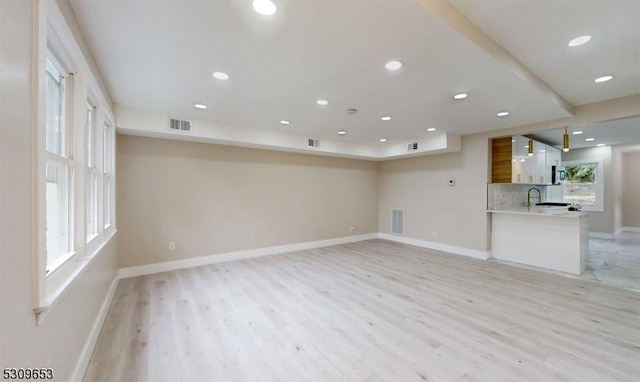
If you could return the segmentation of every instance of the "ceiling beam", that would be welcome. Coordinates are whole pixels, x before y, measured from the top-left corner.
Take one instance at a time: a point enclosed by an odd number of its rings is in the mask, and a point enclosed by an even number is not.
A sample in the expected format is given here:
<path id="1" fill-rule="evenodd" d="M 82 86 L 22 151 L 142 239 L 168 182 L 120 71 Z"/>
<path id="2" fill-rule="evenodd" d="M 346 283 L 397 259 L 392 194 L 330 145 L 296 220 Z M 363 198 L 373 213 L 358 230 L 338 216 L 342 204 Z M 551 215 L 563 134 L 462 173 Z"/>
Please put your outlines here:
<path id="1" fill-rule="evenodd" d="M 446 0 L 416 0 L 423 6 L 463 36 L 474 43 L 490 55 L 507 67 L 510 71 L 531 85 L 543 94 L 551 101 L 559 106 L 573 116 L 575 113 L 575 107 L 561 96 L 547 84 L 519 61 L 481 29 L 475 25 L 472 21 Z"/>

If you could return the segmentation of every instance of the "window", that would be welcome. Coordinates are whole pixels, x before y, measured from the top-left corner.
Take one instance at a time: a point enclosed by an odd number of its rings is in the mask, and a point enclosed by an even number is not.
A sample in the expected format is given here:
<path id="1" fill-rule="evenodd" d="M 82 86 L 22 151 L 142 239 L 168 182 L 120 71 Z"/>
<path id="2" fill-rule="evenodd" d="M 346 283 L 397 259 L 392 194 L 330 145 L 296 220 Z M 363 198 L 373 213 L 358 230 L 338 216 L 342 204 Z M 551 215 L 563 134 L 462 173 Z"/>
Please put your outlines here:
<path id="1" fill-rule="evenodd" d="M 34 136 L 38 149 L 34 152 L 35 196 L 33 201 L 38 234 L 33 236 L 34 308 L 38 322 L 44 318 L 47 311 L 115 234 L 115 186 L 114 149 L 115 129 L 108 100 L 97 85 L 97 80 L 55 2 L 45 2 L 42 7 L 36 7 L 39 16 L 47 22 L 36 23 L 38 39 L 46 35 L 46 44 L 34 44 L 33 64 L 38 67 L 32 74 L 38 100 L 34 104 Z"/>
<path id="2" fill-rule="evenodd" d="M 104 192 L 103 196 L 104 204 L 104 210 L 103 214 L 104 218 L 104 227 L 105 229 L 112 225 L 114 211 L 113 206 L 114 206 L 113 199 L 114 198 L 113 191 L 114 185 L 113 174 L 114 142 L 114 132 L 111 123 L 107 120 L 105 120 L 103 132 L 103 180 Z"/>
<path id="3" fill-rule="evenodd" d="M 86 239 L 88 243 L 97 236 L 98 232 L 98 177 L 96 159 L 96 132 L 95 123 L 96 107 L 91 103 L 87 101 L 85 128 L 85 147 L 86 153 L 85 159 L 86 167 L 85 190 L 85 200 L 86 204 L 85 208 L 86 218 Z"/>
<path id="4" fill-rule="evenodd" d="M 584 162 L 580 161 L 576 162 L 565 162 L 565 182 L 563 186 L 563 200 L 567 203 L 576 203 L 582 205 L 584 211 L 603 211 L 603 194 L 604 190 L 603 183 L 603 179 L 602 160 Z"/>
<path id="5" fill-rule="evenodd" d="M 53 271 L 73 255 L 73 221 L 72 217 L 73 205 L 72 201 L 74 173 L 74 166 L 69 143 L 71 133 L 66 119 L 67 101 L 68 96 L 67 85 L 71 82 L 53 56 L 49 56 L 46 61 L 46 73 L 45 88 L 46 106 L 45 139 L 46 155 L 45 176 L 46 184 L 45 199 L 46 274 Z"/>

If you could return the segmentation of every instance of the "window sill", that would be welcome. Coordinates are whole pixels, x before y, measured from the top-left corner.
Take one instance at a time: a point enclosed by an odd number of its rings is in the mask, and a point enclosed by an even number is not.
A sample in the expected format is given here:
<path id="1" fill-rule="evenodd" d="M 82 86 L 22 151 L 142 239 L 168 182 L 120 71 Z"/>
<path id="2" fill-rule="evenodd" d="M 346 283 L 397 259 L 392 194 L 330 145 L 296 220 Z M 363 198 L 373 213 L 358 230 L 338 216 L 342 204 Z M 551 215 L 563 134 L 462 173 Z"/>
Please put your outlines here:
<path id="1" fill-rule="evenodd" d="M 47 280 L 46 295 L 41 298 L 39 304 L 34 310 L 36 317 L 36 323 L 39 325 L 46 317 L 51 310 L 65 293 L 69 289 L 99 252 L 110 242 L 117 232 L 117 228 L 105 233 L 105 238 L 92 250 L 85 257 L 76 256 L 72 256 L 65 262 L 65 266 L 60 268 L 56 275 L 47 275 Z M 69 262 L 72 257 L 75 261 Z"/>
<path id="2" fill-rule="evenodd" d="M 72 258 L 76 255 L 77 252 L 73 251 L 75 252 L 70 252 L 62 255 L 52 262 L 46 266 L 46 277 L 50 277 L 52 275 Z"/>
<path id="3" fill-rule="evenodd" d="M 88 245 L 92 243 L 95 239 L 99 237 L 99 234 L 95 234 L 88 236 L 86 244 Z"/>

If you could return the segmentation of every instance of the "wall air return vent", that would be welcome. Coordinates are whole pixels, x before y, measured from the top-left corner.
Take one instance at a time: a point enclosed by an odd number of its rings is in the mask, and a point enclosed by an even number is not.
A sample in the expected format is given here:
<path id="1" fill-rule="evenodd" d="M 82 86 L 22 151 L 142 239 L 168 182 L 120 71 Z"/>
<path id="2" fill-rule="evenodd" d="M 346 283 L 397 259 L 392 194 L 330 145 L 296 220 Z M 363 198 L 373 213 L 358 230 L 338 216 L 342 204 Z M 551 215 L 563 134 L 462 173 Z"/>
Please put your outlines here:
<path id="1" fill-rule="evenodd" d="M 190 132 L 192 126 L 192 122 L 188 120 L 184 120 L 175 118 L 170 118 L 169 128 L 171 131 L 182 132 Z"/>
<path id="2" fill-rule="evenodd" d="M 409 152 L 418 150 L 418 143 L 416 142 L 414 143 L 409 143 L 407 147 Z"/>
<path id="3" fill-rule="evenodd" d="M 392 234 L 397 235 L 404 235 L 404 210 L 400 209 L 392 209 Z"/>
<path id="4" fill-rule="evenodd" d="M 308 146 L 311 147 L 319 147 L 319 140 L 312 139 L 308 139 Z"/>

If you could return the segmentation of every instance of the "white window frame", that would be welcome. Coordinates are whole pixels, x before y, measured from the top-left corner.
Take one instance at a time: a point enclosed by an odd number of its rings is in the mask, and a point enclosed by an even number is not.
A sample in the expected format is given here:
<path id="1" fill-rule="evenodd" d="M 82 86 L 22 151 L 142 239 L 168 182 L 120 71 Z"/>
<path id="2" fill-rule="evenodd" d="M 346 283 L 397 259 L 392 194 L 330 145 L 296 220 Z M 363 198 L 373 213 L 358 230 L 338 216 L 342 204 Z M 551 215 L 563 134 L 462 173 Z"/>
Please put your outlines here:
<path id="1" fill-rule="evenodd" d="M 108 228 L 103 227 L 104 196 L 103 175 L 103 135 L 98 127 L 103 126 L 104 120 L 114 121 L 111 103 L 101 91 L 98 80 L 94 77 L 91 68 L 56 3 L 57 2 L 36 2 L 37 22 L 32 41 L 33 45 L 31 81 L 36 100 L 33 111 L 34 163 L 33 168 L 34 190 L 33 206 L 34 212 L 33 275 L 33 306 L 37 323 L 41 322 L 47 314 L 74 281 L 117 232 L 114 219 Z M 72 166 L 70 187 L 69 218 L 73 223 L 70 242 L 72 251 L 54 267 L 47 267 L 46 208 L 46 164 L 51 159 Z M 67 77 L 66 85 L 68 98 L 65 113 L 68 130 L 65 157 L 47 152 L 46 143 L 47 96 L 46 91 L 47 57 L 52 57 Z M 87 99 L 96 106 L 95 121 L 95 161 L 90 168 L 95 169 L 97 181 L 97 234 L 87 243 L 87 183 L 89 178 L 87 160 L 87 143 L 85 138 Z M 112 167 L 110 178 L 115 179 L 115 168 Z M 109 207 L 115 211 L 115 197 Z M 115 181 L 111 180 L 113 186 L 112 190 L 115 195 Z M 115 135 L 115 127 L 110 131 Z"/>
<path id="2" fill-rule="evenodd" d="M 595 189 L 596 193 L 596 202 L 592 205 L 582 205 L 582 211 L 597 212 L 604 212 L 604 185 L 605 181 L 604 166 L 604 158 L 596 158 L 594 159 L 590 159 L 567 161 L 562 162 L 562 167 L 570 167 L 582 165 L 596 165 L 596 185 Z"/>
<path id="3" fill-rule="evenodd" d="M 102 159 L 103 163 L 102 169 L 103 193 L 103 227 L 105 231 L 114 226 L 115 218 L 115 179 L 114 175 L 115 171 L 115 129 L 111 118 L 106 115 L 103 125 Z"/>
<path id="4" fill-rule="evenodd" d="M 47 246 L 45 245 L 46 262 L 45 275 L 51 275 L 76 254 L 74 242 L 75 236 L 74 201 L 75 169 L 75 165 L 73 145 L 73 138 L 74 134 L 72 121 L 69 117 L 72 113 L 73 85 L 74 81 L 73 77 L 64 66 L 53 52 L 48 51 L 45 63 L 45 76 L 48 76 L 50 64 L 61 78 L 61 92 L 60 96 L 61 100 L 59 106 L 62 110 L 59 123 L 60 128 L 64 133 L 59 142 L 62 146 L 59 154 L 49 151 L 46 147 L 47 133 L 45 125 L 45 167 L 44 171 L 45 175 L 45 188 L 48 182 L 46 178 L 47 167 L 51 164 L 59 166 L 65 167 L 66 171 L 66 201 L 60 201 L 61 209 L 66 209 L 67 219 L 67 225 L 65 228 L 67 235 L 67 252 L 60 254 L 54 259 L 50 260 Z M 45 212 L 45 230 L 46 232 L 47 217 Z"/>
<path id="5" fill-rule="evenodd" d="M 85 230 L 86 242 L 89 243 L 99 236 L 100 229 L 99 226 L 99 218 L 98 207 L 99 203 L 98 172 L 98 155 L 97 151 L 98 147 L 98 141 L 96 124 L 97 110 L 96 102 L 89 97 L 86 104 L 85 133 L 85 185 Z"/>

